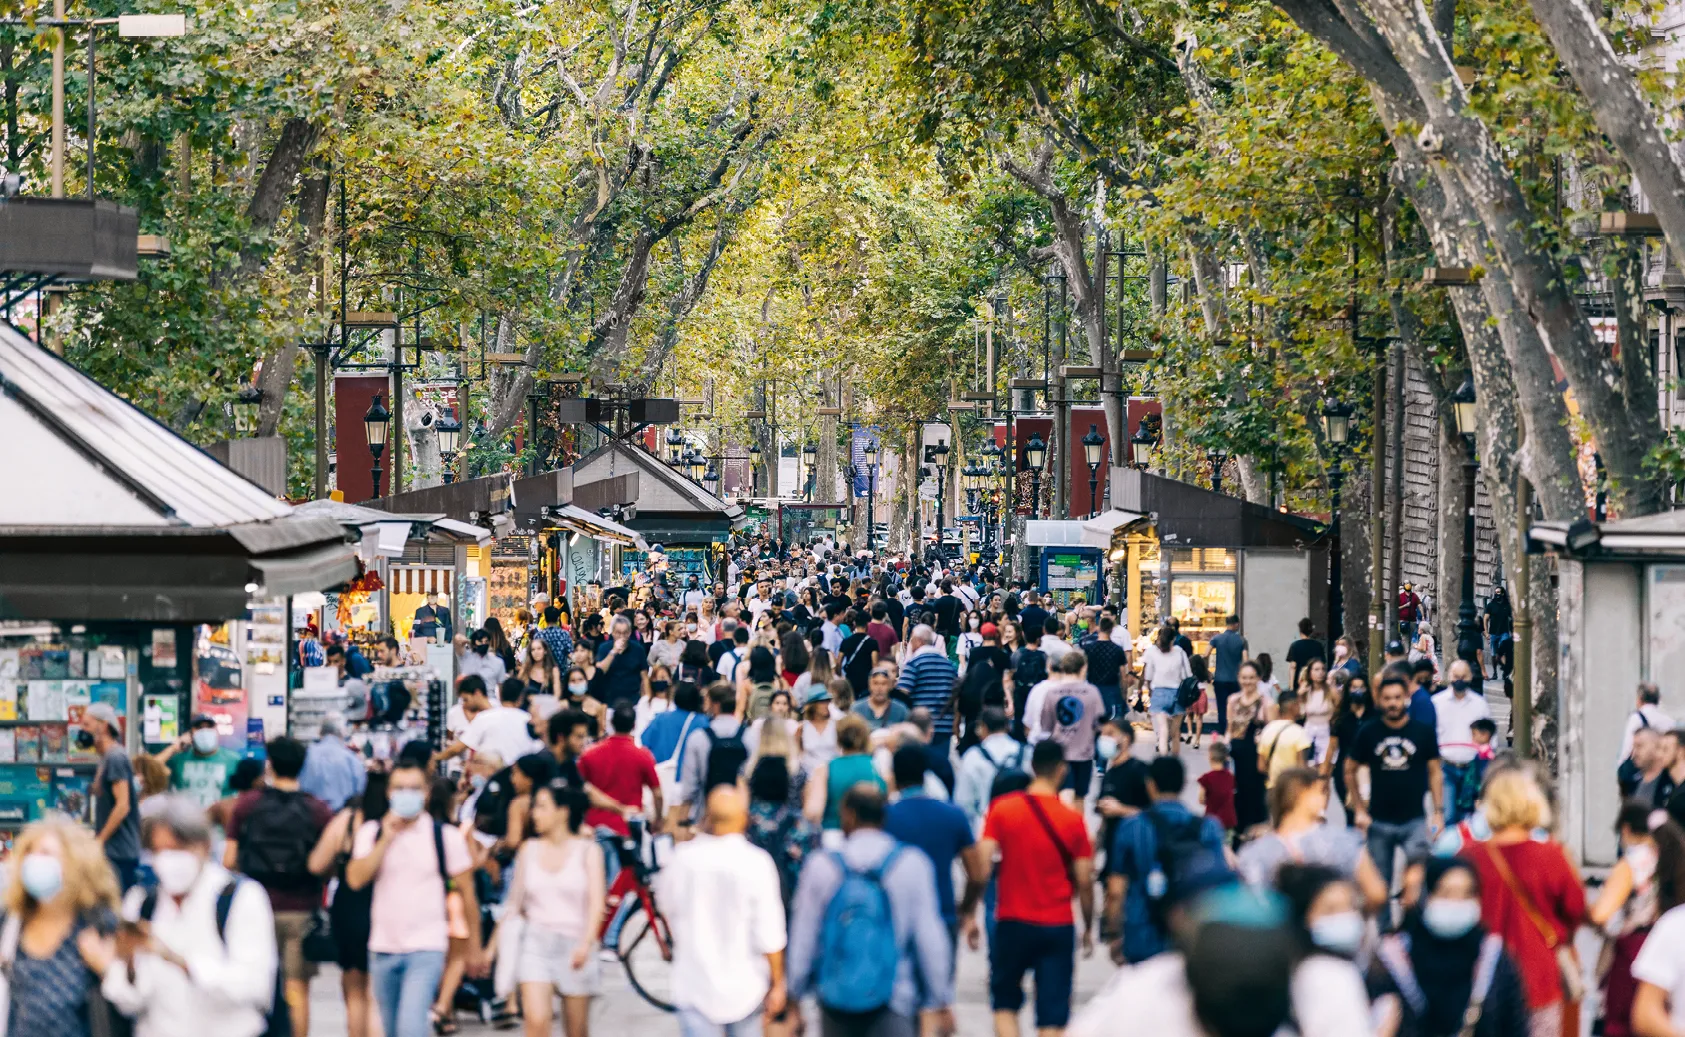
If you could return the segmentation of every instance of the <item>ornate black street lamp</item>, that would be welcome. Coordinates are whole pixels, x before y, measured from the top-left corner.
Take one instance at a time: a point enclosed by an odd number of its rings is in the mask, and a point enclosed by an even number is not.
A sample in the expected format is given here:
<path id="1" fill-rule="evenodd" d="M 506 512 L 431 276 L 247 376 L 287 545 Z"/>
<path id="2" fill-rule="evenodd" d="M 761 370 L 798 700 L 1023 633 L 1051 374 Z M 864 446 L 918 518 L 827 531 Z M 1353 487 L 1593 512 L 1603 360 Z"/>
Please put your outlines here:
<path id="1" fill-rule="evenodd" d="M 1482 645 L 1482 633 L 1478 622 L 1475 603 L 1475 532 L 1476 480 L 1478 465 L 1475 442 L 1477 427 L 1475 386 L 1470 374 L 1452 397 L 1457 428 L 1464 440 L 1465 449 L 1464 472 L 1464 534 L 1458 630 L 1458 657 L 1466 660 L 1477 673 L 1481 669 L 1477 661 Z"/>
<path id="2" fill-rule="evenodd" d="M 1089 512 L 1090 517 L 1098 513 L 1097 494 L 1098 481 L 1097 472 L 1101 462 L 1105 439 L 1097 432 L 1097 424 L 1091 424 L 1089 431 L 1080 439 L 1085 453 L 1085 461 L 1089 470 L 1090 507 Z"/>
<path id="3" fill-rule="evenodd" d="M 1145 472 L 1151 469 L 1159 447 L 1159 438 L 1148 428 L 1147 421 L 1143 418 L 1138 424 L 1137 430 L 1130 440 L 1134 465 L 1139 470 Z"/>
<path id="4" fill-rule="evenodd" d="M 1030 472 L 1032 493 L 1031 498 L 1030 517 L 1040 519 L 1040 485 L 1041 475 L 1046 461 L 1047 447 L 1037 432 L 1031 438 L 1025 447 L 1026 465 Z"/>
<path id="5" fill-rule="evenodd" d="M 1222 470 L 1227 458 L 1226 454 L 1219 449 L 1213 448 L 1207 451 L 1207 460 L 1211 467 L 1211 488 L 1213 492 L 1221 493 L 1221 486 Z"/>
<path id="6" fill-rule="evenodd" d="M 1327 627 L 1331 640 L 1343 636 L 1343 581 L 1341 515 L 1341 492 L 1343 484 L 1343 449 L 1349 438 L 1352 408 L 1339 399 L 1330 399 L 1325 405 L 1322 412 L 1325 436 L 1331 448 L 1329 479 L 1331 502 L 1331 528 L 1329 622 Z"/>
<path id="7" fill-rule="evenodd" d="M 374 498 L 381 497 L 381 477 L 383 473 L 380 463 L 381 456 L 387 443 L 391 414 L 382 403 L 383 393 L 376 393 L 364 418 L 366 436 L 373 462 L 372 471 L 372 489 Z"/>
<path id="8" fill-rule="evenodd" d="M 442 465 L 443 482 L 447 484 L 454 482 L 453 463 L 458 451 L 462 426 L 461 422 L 448 417 L 443 417 L 435 425 Z"/>

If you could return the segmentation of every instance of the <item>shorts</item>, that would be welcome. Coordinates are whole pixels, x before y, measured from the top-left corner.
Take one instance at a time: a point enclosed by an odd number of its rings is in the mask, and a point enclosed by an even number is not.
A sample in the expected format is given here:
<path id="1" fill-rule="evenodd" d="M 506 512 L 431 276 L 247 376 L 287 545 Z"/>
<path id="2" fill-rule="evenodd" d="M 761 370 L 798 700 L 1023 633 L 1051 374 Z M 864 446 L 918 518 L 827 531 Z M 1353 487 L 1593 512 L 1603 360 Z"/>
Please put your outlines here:
<path id="1" fill-rule="evenodd" d="M 1038 1029 L 1063 1028 L 1069 1020 L 1075 966 L 1076 942 L 1074 925 L 1049 926 L 998 918 L 994 937 L 990 943 L 990 1000 L 992 1010 L 1017 1013 L 1024 1004 L 1023 980 L 1027 972 L 1035 974 L 1035 1024 Z"/>
<path id="2" fill-rule="evenodd" d="M 1086 798 L 1090 788 L 1094 769 L 1094 760 L 1066 760 L 1066 774 L 1061 788 L 1073 790 L 1076 799 L 1080 801 Z"/>
<path id="3" fill-rule="evenodd" d="M 564 997 L 596 996 L 601 990 L 601 971 L 597 954 L 593 950 L 582 969 L 573 969 L 571 959 L 579 943 L 578 938 L 529 924 L 524 927 L 516 971 L 517 983 L 541 983 L 550 985 Z"/>
<path id="4" fill-rule="evenodd" d="M 304 938 L 310 930 L 314 912 L 302 911 L 275 911 L 274 916 L 274 925 L 278 955 L 284 978 L 290 982 L 307 982 L 317 974 L 317 964 L 305 959 L 302 946 Z"/>
<path id="5" fill-rule="evenodd" d="M 1178 705 L 1178 687 L 1152 687 L 1150 695 L 1150 711 L 1155 714 L 1174 715 L 1182 712 Z"/>

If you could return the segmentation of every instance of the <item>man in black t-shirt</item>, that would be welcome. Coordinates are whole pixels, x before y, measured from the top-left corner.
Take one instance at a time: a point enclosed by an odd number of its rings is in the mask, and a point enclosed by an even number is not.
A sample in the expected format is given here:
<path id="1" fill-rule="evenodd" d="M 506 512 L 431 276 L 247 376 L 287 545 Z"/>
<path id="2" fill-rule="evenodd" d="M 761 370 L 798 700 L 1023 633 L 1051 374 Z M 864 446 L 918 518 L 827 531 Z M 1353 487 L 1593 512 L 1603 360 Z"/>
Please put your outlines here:
<path id="1" fill-rule="evenodd" d="M 1314 625 L 1310 618 L 1300 619 L 1298 626 L 1301 637 L 1290 644 L 1285 658 L 1290 667 L 1292 683 L 1285 686 L 1297 688 L 1300 668 L 1314 659 L 1326 660 L 1325 645 L 1313 637 Z"/>
<path id="2" fill-rule="evenodd" d="M 954 585 L 952 579 L 944 578 L 940 584 L 941 593 L 931 605 L 937 619 L 936 630 L 947 639 L 951 649 L 960 634 L 959 616 L 963 608 L 963 602 L 954 592 Z"/>
<path id="3" fill-rule="evenodd" d="M 1103 819 L 1099 845 L 1106 847 L 1109 854 L 1115 831 L 1121 820 L 1146 810 L 1152 802 L 1146 781 L 1149 770 L 1148 763 L 1131 756 L 1135 735 L 1134 727 L 1124 717 L 1108 717 L 1101 725 L 1098 748 L 1102 753 L 1109 750 L 1111 755 L 1105 757 L 1106 769 L 1101 779 L 1096 809 Z"/>
<path id="4" fill-rule="evenodd" d="M 1392 884 L 1395 851 L 1403 849 L 1408 866 L 1426 858 L 1432 840 L 1438 833 L 1444 805 L 1443 781 L 1435 728 L 1409 717 L 1411 689 L 1402 676 L 1390 675 L 1382 677 L 1376 693 L 1380 716 L 1362 725 L 1346 759 L 1346 782 L 1356 825 L 1367 830 L 1368 850 L 1389 890 Z M 1367 806 L 1361 801 L 1360 773 L 1367 768 L 1370 780 L 1370 798 Z M 1432 812 L 1426 812 L 1423 798 L 1431 792 Z"/>
<path id="5" fill-rule="evenodd" d="M 1026 590 L 1023 599 L 1024 603 L 1019 613 L 1020 636 L 1023 643 L 1032 645 L 1038 643 L 1045 632 L 1045 624 L 1050 613 L 1039 604 L 1039 594 L 1033 590 Z"/>

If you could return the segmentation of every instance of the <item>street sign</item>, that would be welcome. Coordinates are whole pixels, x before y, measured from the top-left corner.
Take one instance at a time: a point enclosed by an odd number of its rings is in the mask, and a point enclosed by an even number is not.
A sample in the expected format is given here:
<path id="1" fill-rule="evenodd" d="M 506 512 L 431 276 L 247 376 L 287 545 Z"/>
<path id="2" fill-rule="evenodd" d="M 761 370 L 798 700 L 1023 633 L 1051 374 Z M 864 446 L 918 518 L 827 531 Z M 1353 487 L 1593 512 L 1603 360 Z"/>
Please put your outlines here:
<path id="1" fill-rule="evenodd" d="M 938 496 L 938 488 L 934 479 L 926 479 L 920 482 L 918 491 L 921 499 L 930 500 L 935 500 Z"/>

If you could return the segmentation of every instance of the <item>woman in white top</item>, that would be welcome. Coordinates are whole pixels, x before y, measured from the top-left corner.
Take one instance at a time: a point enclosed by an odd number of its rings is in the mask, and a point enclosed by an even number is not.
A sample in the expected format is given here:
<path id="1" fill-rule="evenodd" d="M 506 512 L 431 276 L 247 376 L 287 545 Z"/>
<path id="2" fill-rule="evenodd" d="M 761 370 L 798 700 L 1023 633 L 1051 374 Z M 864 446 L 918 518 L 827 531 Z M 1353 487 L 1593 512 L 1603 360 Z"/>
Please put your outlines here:
<path id="1" fill-rule="evenodd" d="M 582 790 L 565 782 L 553 782 L 534 791 L 531 817 L 538 836 L 523 843 L 516 857 L 512 882 L 498 936 L 497 989 L 501 996 L 518 983 L 526 1034 L 547 1036 L 551 1031 L 553 995 L 561 994 L 565 1037 L 587 1037 L 591 999 L 600 992 L 601 980 L 596 951 L 597 924 L 603 913 L 606 886 L 604 858 L 594 838 L 579 833 L 588 802 Z"/>
<path id="2" fill-rule="evenodd" d="M 1421 659 L 1427 659 L 1434 664 L 1436 680 L 1440 669 L 1436 648 L 1436 643 L 1429 627 L 1422 625 L 1417 637 L 1412 646 L 1408 656 L 1409 661 L 1413 663 Z"/>
<path id="3" fill-rule="evenodd" d="M 1142 679 L 1150 689 L 1150 708 L 1155 734 L 1158 755 L 1167 755 L 1171 733 L 1180 730 L 1183 712 L 1178 702 L 1178 690 L 1182 681 L 1192 676 L 1191 665 L 1186 653 L 1174 643 L 1175 633 L 1168 625 L 1159 627 L 1155 640 L 1142 652 Z"/>
<path id="4" fill-rule="evenodd" d="M 964 612 L 960 618 L 961 633 L 959 637 L 957 649 L 960 673 L 964 673 L 967 667 L 969 656 L 972 650 L 984 642 L 980 630 L 983 620 L 983 612 L 973 610 Z"/>
<path id="5" fill-rule="evenodd" d="M 770 723 L 783 728 L 792 744 L 796 736 L 797 721 L 794 717 L 792 693 L 785 689 L 779 689 L 774 692 L 770 701 L 768 714 L 753 721 L 743 738 L 744 744 L 751 757 L 756 755 L 760 745 L 763 729 Z"/>
<path id="6" fill-rule="evenodd" d="M 1329 744 L 1332 719 L 1339 706 L 1339 692 L 1328 679 L 1326 663 L 1320 659 L 1314 659 L 1302 668 L 1297 693 L 1304 710 L 1303 726 L 1313 745 L 1313 765 L 1322 763 Z"/>
<path id="7" fill-rule="evenodd" d="M 797 740 L 801 770 L 810 775 L 838 754 L 835 729 L 837 717 L 833 716 L 831 710 L 833 697 L 829 690 L 821 686 L 812 690 L 804 701 L 803 712 L 804 718 L 798 728 Z"/>

